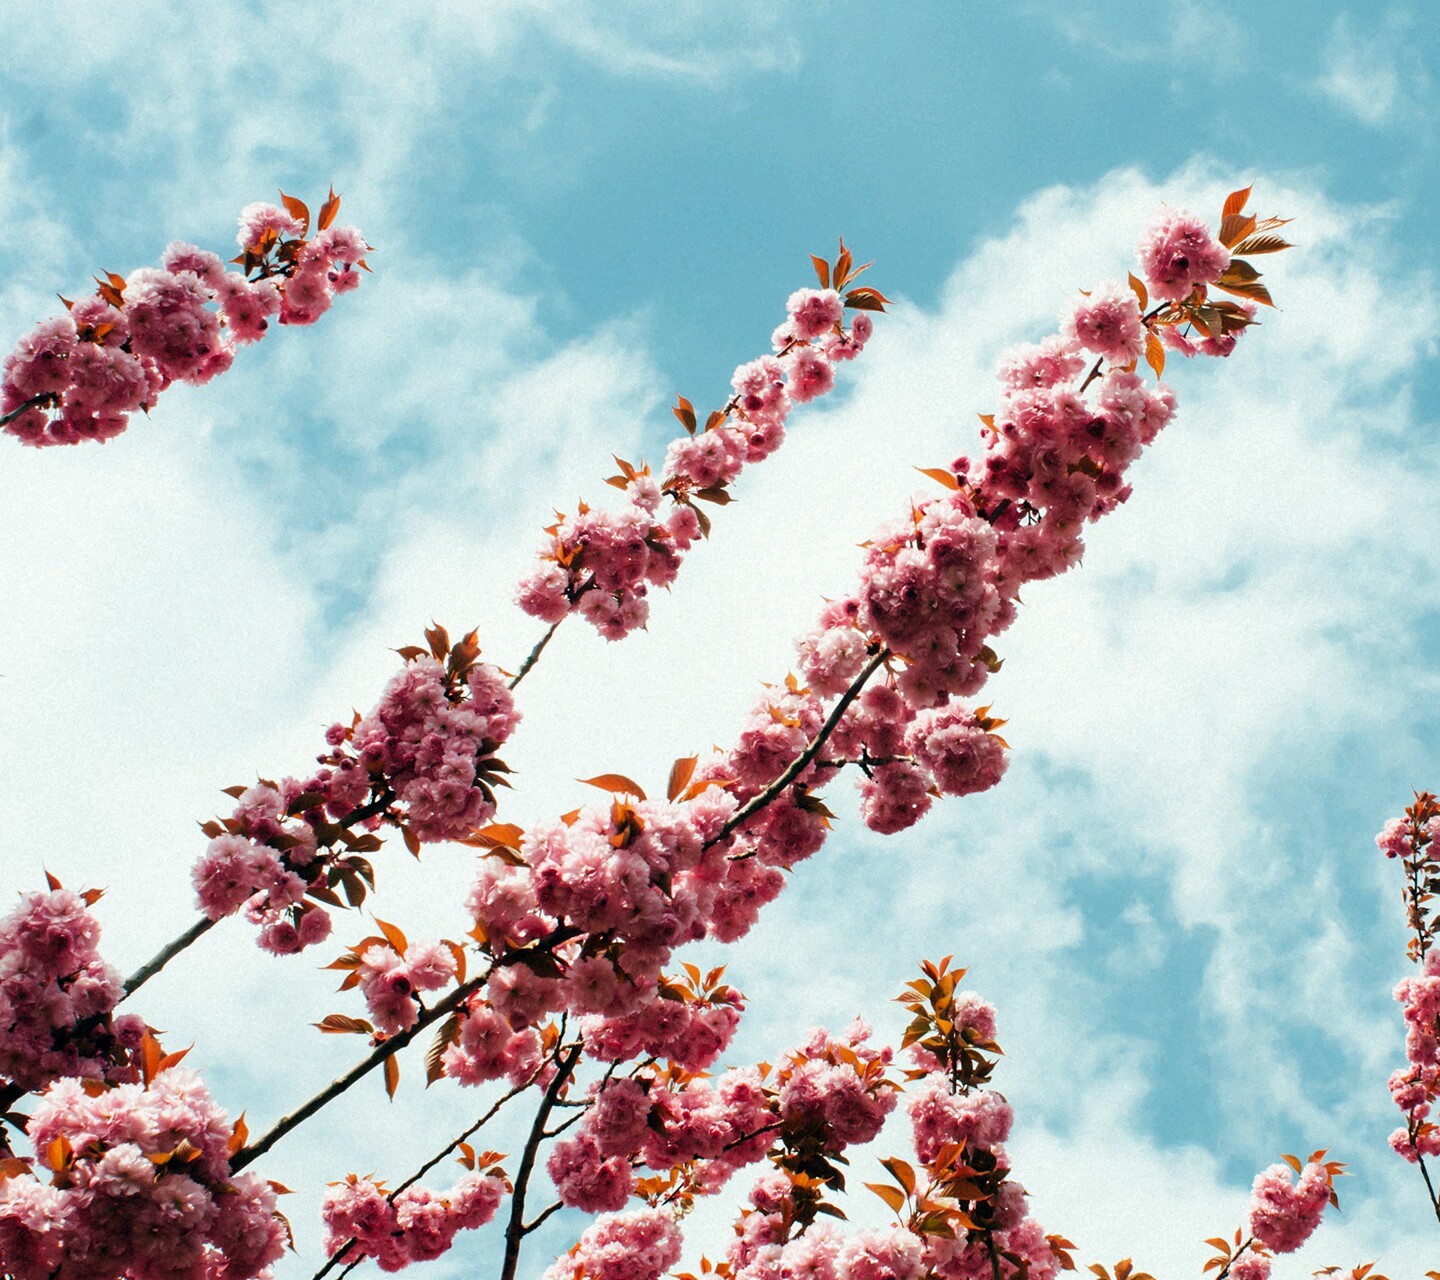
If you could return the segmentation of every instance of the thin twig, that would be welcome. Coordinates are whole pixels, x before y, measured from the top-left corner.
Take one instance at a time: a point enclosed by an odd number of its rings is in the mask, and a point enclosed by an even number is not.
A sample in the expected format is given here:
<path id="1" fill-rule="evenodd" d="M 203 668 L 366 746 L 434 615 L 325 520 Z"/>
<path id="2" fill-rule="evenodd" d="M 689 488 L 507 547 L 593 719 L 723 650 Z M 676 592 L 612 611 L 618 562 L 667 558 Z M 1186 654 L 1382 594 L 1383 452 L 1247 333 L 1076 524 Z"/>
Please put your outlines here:
<path id="1" fill-rule="evenodd" d="M 488 980 L 497 965 L 492 964 L 481 974 L 460 985 L 443 999 L 420 1014 L 414 1026 L 386 1040 L 374 1048 L 371 1053 L 312 1097 L 293 1112 L 283 1117 L 260 1138 L 242 1148 L 232 1157 L 230 1165 L 232 1172 L 242 1169 L 269 1150 L 278 1141 L 412 1041 L 420 1032 L 456 1008 Z"/>
<path id="2" fill-rule="evenodd" d="M 46 401 L 56 399 L 51 393 L 42 393 L 23 402 L 14 409 L 0 417 L 0 429 L 2 429 L 31 409 L 44 406 Z"/>
<path id="3" fill-rule="evenodd" d="M 501 1280 L 514 1280 L 522 1240 L 526 1232 L 523 1221 L 526 1192 L 546 1123 L 554 1103 L 564 1088 L 580 1059 L 584 1044 L 577 1042 L 562 1061 L 557 1054 L 557 1070 L 543 1096 L 525 1146 L 515 1180 L 509 1220 L 505 1232 L 505 1249 Z"/>
<path id="4" fill-rule="evenodd" d="M 422 1011 L 413 1027 L 386 1040 L 352 1068 L 338 1077 L 294 1112 L 284 1117 L 259 1139 L 241 1149 L 231 1160 L 231 1171 L 238 1171 L 266 1152 L 282 1137 L 350 1088 L 356 1082 L 407 1045 L 424 1029 L 455 1009 L 485 984 L 497 969 L 507 965 L 526 963 L 528 959 L 551 952 L 580 934 L 575 926 L 559 926 L 527 948 L 511 952 L 488 965 L 484 972 L 462 984 L 436 1004 Z"/>
<path id="5" fill-rule="evenodd" d="M 564 617 L 554 622 L 532 649 L 517 673 L 510 682 L 508 688 L 513 691 L 536 664 L 545 648 L 564 620 Z"/>
<path id="6" fill-rule="evenodd" d="M 186 949 L 212 928 L 218 921 L 202 917 L 166 946 L 127 980 L 121 998 L 126 999 L 165 967 L 168 962 Z M 337 826 L 345 830 L 381 813 L 395 800 L 394 794 L 387 785 L 380 796 L 366 804 L 358 807 L 337 822 Z"/>
<path id="7" fill-rule="evenodd" d="M 533 1084 L 543 1069 L 543 1063 L 527 1079 L 504 1094 L 474 1123 L 423 1164 L 411 1175 L 389 1192 L 386 1198 L 392 1203 L 399 1194 L 411 1186 L 472 1136 L 495 1116 L 503 1106 Z M 315 1274 L 312 1280 L 321 1280 L 351 1252 L 357 1240 L 351 1237 L 337 1250 Z M 352 1261 L 352 1267 L 364 1260 L 363 1256 Z"/>
<path id="8" fill-rule="evenodd" d="M 523 1227 L 524 1234 L 528 1235 L 536 1230 L 549 1218 L 563 1207 L 563 1202 L 558 1200 L 550 1204 L 547 1208 L 528 1224 Z"/>
<path id="9" fill-rule="evenodd" d="M 212 928 L 218 922 L 202 915 L 186 931 L 170 942 L 126 980 L 121 999 L 129 997 L 165 966 L 169 961 L 189 947 Z"/>
<path id="10" fill-rule="evenodd" d="M 874 673 L 892 655 L 888 648 L 882 646 L 837 702 L 818 734 L 801 754 L 767 787 L 746 803 L 724 824 L 719 833 L 705 844 L 706 849 L 724 840 L 748 819 L 774 801 L 812 762 L 838 726 L 843 715 Z"/>

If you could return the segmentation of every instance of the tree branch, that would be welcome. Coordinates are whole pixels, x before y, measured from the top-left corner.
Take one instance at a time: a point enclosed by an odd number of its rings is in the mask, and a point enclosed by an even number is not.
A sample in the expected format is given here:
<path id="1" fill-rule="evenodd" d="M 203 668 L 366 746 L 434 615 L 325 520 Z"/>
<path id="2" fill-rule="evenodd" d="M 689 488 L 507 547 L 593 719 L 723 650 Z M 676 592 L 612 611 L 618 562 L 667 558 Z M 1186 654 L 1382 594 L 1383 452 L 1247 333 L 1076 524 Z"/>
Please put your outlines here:
<path id="1" fill-rule="evenodd" d="M 149 961 L 136 970 L 125 982 L 121 999 L 127 998 L 154 976 L 172 959 L 190 946 L 211 929 L 218 922 L 202 915 L 184 932 L 164 947 Z"/>
<path id="2" fill-rule="evenodd" d="M 422 1013 L 413 1027 L 390 1038 L 378 1045 L 361 1061 L 337 1078 L 293 1112 L 283 1117 L 260 1138 L 242 1148 L 231 1158 L 231 1172 L 238 1172 L 266 1152 L 283 1137 L 410 1043 L 420 1032 L 452 1011 L 486 982 L 498 965 L 492 964 L 481 974 L 460 985 L 443 999 Z"/>
<path id="3" fill-rule="evenodd" d="M 583 1042 L 577 1042 L 563 1059 L 557 1054 L 557 1070 L 545 1092 L 530 1131 L 516 1176 L 511 1204 L 511 1211 L 505 1234 L 505 1249 L 501 1280 L 514 1280 L 522 1240 L 526 1232 L 523 1219 L 526 1194 L 538 1150 L 550 1112 L 578 1063 L 583 1049 Z"/>
<path id="4" fill-rule="evenodd" d="M 874 673 L 891 655 L 891 650 L 882 646 L 840 698 L 817 735 L 802 753 L 772 783 L 741 807 L 725 824 L 717 835 L 704 845 L 707 849 L 725 839 L 751 817 L 774 801 L 812 762 L 838 726 L 843 715 Z"/>
<path id="5" fill-rule="evenodd" d="M 43 393 L 23 402 L 14 409 L 0 417 L 0 429 L 2 429 L 31 409 L 39 407 L 48 407 L 45 402 L 50 401 L 58 402 L 58 397 L 50 393 Z"/>
<path id="6" fill-rule="evenodd" d="M 533 648 L 522 664 L 519 670 L 509 683 L 508 688 L 513 691 L 537 663 L 545 648 L 565 619 L 561 618 L 550 626 Z"/>
<path id="7" fill-rule="evenodd" d="M 416 1182 L 477 1132 L 497 1114 L 505 1104 L 529 1088 L 537 1079 L 543 1068 L 543 1063 L 521 1084 L 515 1086 L 503 1095 L 475 1122 L 424 1163 L 413 1173 L 388 1193 L 387 1200 L 393 1202 L 398 1195 Z M 337 1250 L 315 1274 L 312 1280 L 321 1280 L 345 1259 L 357 1242 L 352 1236 Z M 353 1259 L 352 1267 L 362 1261 L 364 1257 Z"/>

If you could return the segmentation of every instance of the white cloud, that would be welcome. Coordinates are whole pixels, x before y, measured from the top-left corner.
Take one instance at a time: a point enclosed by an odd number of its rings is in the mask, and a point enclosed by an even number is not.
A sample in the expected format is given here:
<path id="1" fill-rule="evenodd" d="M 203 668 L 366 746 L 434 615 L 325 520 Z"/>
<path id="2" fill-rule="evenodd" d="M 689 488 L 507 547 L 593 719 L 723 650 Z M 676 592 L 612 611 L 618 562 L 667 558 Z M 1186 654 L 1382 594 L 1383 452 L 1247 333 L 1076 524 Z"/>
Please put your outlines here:
<path id="1" fill-rule="evenodd" d="M 1408 126 L 1427 125 L 1429 79 L 1414 51 L 1412 22 L 1394 9 L 1378 21 L 1368 21 L 1362 33 L 1347 13 L 1338 15 L 1332 24 L 1324 58 L 1324 69 L 1315 83 L 1320 92 L 1338 107 L 1368 126 L 1379 128 L 1401 123 Z"/>
<path id="2" fill-rule="evenodd" d="M 1436 305 L 1427 281 L 1394 298 L 1383 226 L 1353 248 L 1368 211 L 1337 207 L 1296 183 L 1256 199 L 1296 215 L 1305 250 L 1270 262 L 1281 307 L 1230 363 L 1176 368 L 1182 414 L 1136 471 L 1136 497 L 1095 532 L 1082 570 L 1030 593 L 992 690 L 1017 749 L 1012 774 L 995 794 L 945 806 L 917 830 L 886 842 L 862 836 L 841 787 L 842 834 L 727 960 L 754 1007 L 739 1053 L 773 1054 L 813 1022 L 863 1013 L 893 1029 L 888 999 L 921 955 L 954 952 L 1001 1011 L 1004 1090 L 1021 1109 L 1016 1164 L 1046 1223 L 1106 1262 L 1126 1251 L 1157 1273 L 1194 1264 L 1196 1239 L 1229 1229 L 1242 1213 L 1249 1174 L 1288 1148 L 1329 1144 L 1360 1168 L 1350 1216 L 1316 1263 L 1415 1255 L 1411 1223 L 1386 1219 L 1384 1206 L 1415 1190 L 1385 1150 L 1383 1074 L 1399 1050 L 1398 1027 L 1362 977 L 1383 929 L 1348 937 L 1336 924 L 1355 893 L 1352 852 L 1306 837 L 1269 805 L 1299 805 L 1306 775 L 1343 787 L 1342 750 L 1381 751 L 1389 723 L 1414 736 L 1419 675 L 1385 645 L 1421 643 L 1405 620 L 1436 605 L 1436 459 L 1416 446 L 1404 383 L 1428 355 Z M 479 623 L 487 654 L 513 666 L 539 631 L 505 602 L 550 504 L 601 495 L 611 448 L 633 457 L 664 385 L 633 326 L 602 327 L 568 346 L 549 342 L 526 296 L 487 294 L 518 340 L 478 346 L 452 331 L 427 338 L 425 315 L 457 306 L 442 284 L 413 275 L 377 316 L 356 295 L 248 382 L 238 371 L 103 449 L 14 454 L 0 481 L 8 555 L 0 573 L 0 738 L 26 744 L 0 790 L 0 858 L 17 883 L 34 883 L 42 860 L 69 882 L 109 881 L 106 940 L 128 966 L 189 917 L 185 871 L 220 787 L 259 769 L 300 770 L 328 720 L 373 697 L 403 643 L 433 616 L 456 627 Z M 574 779 L 610 768 L 658 781 L 672 758 L 726 739 L 760 680 L 781 676 L 821 597 L 848 588 L 859 542 L 918 485 L 913 466 L 942 463 L 973 443 L 971 411 L 994 405 L 989 370 L 1000 347 L 1043 332 L 1072 291 L 1120 273 L 1159 198 L 1216 209 L 1226 188 L 1199 162 L 1158 182 L 1121 171 L 1086 189 L 1048 189 L 956 268 L 934 312 L 901 305 L 845 378 L 854 388 L 836 407 L 798 414 L 784 450 L 748 475 L 644 633 L 614 647 L 569 624 L 522 690 L 527 719 L 512 753 L 523 788 L 506 813 L 524 824 L 583 799 Z M 242 925 L 225 927 L 146 991 L 146 1013 L 215 1070 L 227 1104 L 250 1106 L 253 1129 L 322 1082 L 352 1046 L 301 1026 L 341 1004 L 309 963 L 260 961 Z M 367 481 L 325 535 L 365 570 L 363 598 L 339 635 L 322 623 L 319 601 L 334 572 L 309 545 L 279 547 L 271 510 L 319 480 L 325 461 L 294 450 L 290 478 L 233 463 L 206 422 L 322 403 Z M 313 1259 L 315 1187 L 352 1167 L 400 1176 L 458 1126 L 471 1102 L 454 1090 L 412 1091 L 382 1110 L 376 1085 L 288 1141 L 266 1168 L 306 1192 L 296 1222 Z M 1149 1000 L 1184 999 L 1199 1012 L 1182 1048 L 1216 1064 L 1201 1104 L 1234 1120 L 1201 1148 L 1169 1140 L 1151 1118 L 1170 1036 L 1131 1016 Z M 379 861 L 384 911 L 413 928 L 455 929 L 470 855 L 440 848 L 419 864 L 388 850 Z M 1148 985 L 1183 942 L 1204 956 L 1193 990 Z M 394 324 L 424 357 L 398 368 L 384 363 Z M 1096 951 L 1101 914 L 1123 926 L 1120 961 Z M 430 446 L 387 456 L 397 438 L 424 430 Z M 381 484 L 363 468 L 377 457 L 395 469 Z M 1395 767 L 1434 759 L 1414 743 Z M 724 1240 L 712 1210 L 698 1236 Z M 757 343 L 733 334 L 737 361 Z M 267 426 L 261 455 L 284 439 Z"/>

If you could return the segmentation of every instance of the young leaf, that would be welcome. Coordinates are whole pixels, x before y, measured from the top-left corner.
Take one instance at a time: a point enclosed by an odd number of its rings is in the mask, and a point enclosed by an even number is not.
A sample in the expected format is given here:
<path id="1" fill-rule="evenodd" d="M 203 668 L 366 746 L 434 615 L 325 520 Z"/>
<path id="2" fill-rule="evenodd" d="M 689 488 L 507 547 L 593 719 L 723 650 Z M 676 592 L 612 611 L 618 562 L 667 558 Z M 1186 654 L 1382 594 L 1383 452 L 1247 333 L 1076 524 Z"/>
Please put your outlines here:
<path id="1" fill-rule="evenodd" d="M 397 954 L 403 955 L 409 945 L 406 936 L 398 927 L 376 918 L 375 922 L 387 941 Z"/>
<path id="2" fill-rule="evenodd" d="M 332 186 L 329 191 L 329 195 L 322 205 L 318 218 L 317 229 L 322 231 L 327 229 L 332 225 L 341 203 L 340 198 L 335 193 Z"/>
<path id="3" fill-rule="evenodd" d="M 1222 212 L 1222 217 L 1227 218 L 1241 214 L 1249 198 L 1253 184 L 1245 188 L 1232 192 L 1225 200 Z"/>
<path id="4" fill-rule="evenodd" d="M 393 1054 L 384 1061 L 384 1079 L 387 1095 L 393 1100 L 399 1081 L 399 1066 L 396 1056 Z"/>
<path id="5" fill-rule="evenodd" d="M 955 476 L 950 470 L 943 468 L 922 468 L 916 467 L 917 471 L 952 491 L 960 489 L 959 482 Z"/>
<path id="6" fill-rule="evenodd" d="M 667 799 L 673 802 L 683 794 L 691 779 L 698 763 L 698 757 L 693 756 L 675 760 L 671 768 L 667 785 Z"/>
<path id="7" fill-rule="evenodd" d="M 1147 333 L 1145 358 L 1147 363 L 1155 373 L 1158 378 L 1162 376 L 1165 366 L 1166 355 L 1164 347 L 1154 333 Z"/>
<path id="8" fill-rule="evenodd" d="M 1132 273 L 1128 274 L 1128 281 L 1137 298 L 1142 313 L 1148 308 L 1148 292 L 1143 282 Z"/>
<path id="9" fill-rule="evenodd" d="M 632 795 L 643 801 L 647 798 L 642 788 L 632 780 L 623 775 L 608 773 L 591 778 L 576 780 L 586 785 L 590 785 L 615 794 Z"/>
<path id="10" fill-rule="evenodd" d="M 282 190 L 280 194 L 282 203 L 287 211 L 298 221 L 302 223 L 301 238 L 305 238 L 308 234 L 310 215 L 308 208 L 305 203 L 294 197 L 286 196 Z"/>

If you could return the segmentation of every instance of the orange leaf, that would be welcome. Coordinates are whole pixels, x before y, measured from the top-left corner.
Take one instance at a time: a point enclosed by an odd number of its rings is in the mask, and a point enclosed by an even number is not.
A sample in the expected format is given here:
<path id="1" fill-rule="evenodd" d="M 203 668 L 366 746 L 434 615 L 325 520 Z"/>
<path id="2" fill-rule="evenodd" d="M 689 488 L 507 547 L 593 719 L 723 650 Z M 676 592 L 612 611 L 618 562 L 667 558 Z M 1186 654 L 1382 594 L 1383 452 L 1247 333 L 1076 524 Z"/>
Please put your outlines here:
<path id="1" fill-rule="evenodd" d="M 824 258 L 814 255 L 810 255 L 822 289 L 830 288 L 830 270 L 828 262 Z"/>
<path id="2" fill-rule="evenodd" d="M 393 1100 L 399 1081 L 399 1065 L 395 1055 L 392 1055 L 385 1060 L 384 1067 L 384 1078 L 387 1095 Z"/>
<path id="3" fill-rule="evenodd" d="M 895 1187 L 884 1184 L 870 1183 L 863 1184 L 882 1199 L 893 1210 L 898 1213 L 902 1210 L 906 1200 L 904 1193 Z"/>
<path id="4" fill-rule="evenodd" d="M 639 785 L 624 775 L 606 773 L 592 778 L 576 780 L 586 785 L 590 785 L 610 793 L 632 795 L 642 801 L 646 799 L 645 793 Z"/>
<path id="5" fill-rule="evenodd" d="M 227 1145 L 228 1154 L 233 1155 L 247 1143 L 249 1132 L 245 1119 L 245 1115 L 243 1111 L 241 1115 L 236 1121 Z"/>
<path id="6" fill-rule="evenodd" d="M 950 490 L 958 490 L 960 486 L 958 481 L 952 472 L 944 468 L 920 468 L 915 469 Z"/>
<path id="7" fill-rule="evenodd" d="M 667 787 L 667 799 L 673 802 L 684 792 L 694 774 L 698 761 L 698 757 L 694 756 L 678 759 L 674 762 L 670 771 Z"/>
<path id="8" fill-rule="evenodd" d="M 1129 283 L 1136 296 L 1142 313 L 1148 308 L 1148 292 L 1143 282 L 1136 277 L 1133 273 L 1129 273 L 1128 278 Z"/>
<path id="9" fill-rule="evenodd" d="M 1145 358 L 1147 363 L 1153 370 L 1158 378 L 1162 376 L 1165 366 L 1166 354 L 1163 346 L 1159 339 L 1152 333 L 1147 333 Z"/>
<path id="10" fill-rule="evenodd" d="M 1222 212 L 1222 217 L 1227 218 L 1241 214 L 1249 198 L 1253 184 L 1245 188 L 1232 192 L 1225 200 Z"/>
<path id="11" fill-rule="evenodd" d="M 291 216 L 302 223 L 301 236 L 303 239 L 308 233 L 310 214 L 307 205 L 297 198 L 285 195 L 282 190 L 280 194 L 282 203 Z"/>
<path id="12" fill-rule="evenodd" d="M 322 231 L 328 229 L 332 224 L 340 206 L 340 198 L 335 194 L 332 186 L 329 191 L 329 196 L 322 205 L 317 225 L 318 229 Z"/>
<path id="13" fill-rule="evenodd" d="M 1219 238 L 1227 248 L 1232 248 L 1257 229 L 1257 219 L 1252 215 L 1235 215 L 1226 216 L 1222 221 Z"/>
<path id="14" fill-rule="evenodd" d="M 397 953 L 403 955 L 409 945 L 405 935 L 398 927 L 376 918 L 375 922 L 389 944 Z"/>
<path id="15" fill-rule="evenodd" d="M 696 415 L 692 403 L 684 397 L 677 395 L 677 404 L 672 407 L 672 412 L 685 427 L 688 433 L 694 434 L 697 424 Z"/>

